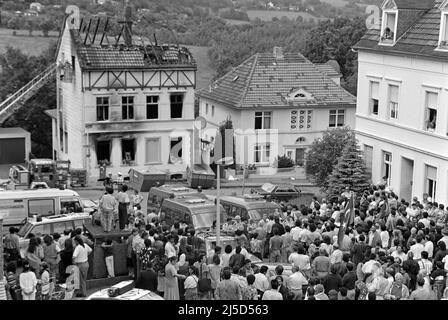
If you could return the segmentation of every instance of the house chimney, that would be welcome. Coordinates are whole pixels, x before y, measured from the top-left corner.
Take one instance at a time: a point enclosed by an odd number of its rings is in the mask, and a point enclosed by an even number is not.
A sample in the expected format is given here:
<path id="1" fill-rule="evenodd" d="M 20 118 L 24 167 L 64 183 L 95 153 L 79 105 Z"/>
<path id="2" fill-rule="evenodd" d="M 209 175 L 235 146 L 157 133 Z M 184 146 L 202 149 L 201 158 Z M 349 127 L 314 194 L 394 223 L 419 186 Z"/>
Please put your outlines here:
<path id="1" fill-rule="evenodd" d="M 282 47 L 274 47 L 273 52 L 274 58 L 277 59 L 282 59 L 284 58 L 283 54 L 283 50 Z"/>
<path id="2" fill-rule="evenodd" d="M 130 47 L 131 45 L 132 47 L 132 23 L 133 25 L 132 16 L 132 8 L 129 4 L 129 1 L 126 2 L 125 11 L 125 23 L 124 38 L 126 46 Z"/>

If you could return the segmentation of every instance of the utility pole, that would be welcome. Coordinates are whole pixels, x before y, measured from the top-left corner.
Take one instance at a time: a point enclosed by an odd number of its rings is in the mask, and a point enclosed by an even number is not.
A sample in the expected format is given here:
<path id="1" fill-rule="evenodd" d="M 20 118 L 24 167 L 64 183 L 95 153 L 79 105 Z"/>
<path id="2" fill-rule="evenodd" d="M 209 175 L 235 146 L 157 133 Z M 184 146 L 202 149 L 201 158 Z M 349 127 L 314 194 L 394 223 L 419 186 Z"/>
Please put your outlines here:
<path id="1" fill-rule="evenodd" d="M 1 212 L 0 213 L 0 283 L 3 279 L 4 275 L 3 269 L 4 271 L 4 264 L 3 247 L 3 230 L 2 232 L 3 226 L 3 216 Z"/>
<path id="2" fill-rule="evenodd" d="M 220 216 L 220 164 L 217 163 L 217 193 L 216 200 L 217 208 L 216 227 L 216 245 L 219 246 L 220 246 L 220 231 L 221 227 Z"/>
<path id="3" fill-rule="evenodd" d="M 4 278 L 4 274 L 3 270 L 4 266 L 3 249 L 3 231 L 2 233 L 3 225 L 3 216 L 1 212 L 0 213 L 0 300 L 7 300 L 6 289 L 6 279 Z"/>

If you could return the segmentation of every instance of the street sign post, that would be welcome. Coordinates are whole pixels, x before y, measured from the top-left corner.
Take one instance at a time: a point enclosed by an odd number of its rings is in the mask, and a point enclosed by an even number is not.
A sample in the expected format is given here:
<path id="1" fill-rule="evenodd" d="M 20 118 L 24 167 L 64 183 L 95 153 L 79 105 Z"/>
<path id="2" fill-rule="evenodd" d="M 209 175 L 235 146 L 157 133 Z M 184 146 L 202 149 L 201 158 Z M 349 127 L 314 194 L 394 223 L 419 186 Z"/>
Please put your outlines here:
<path id="1" fill-rule="evenodd" d="M 229 157 L 226 157 L 216 161 L 217 169 L 217 188 L 216 203 L 217 207 L 216 228 L 216 246 L 220 246 L 220 230 L 221 226 L 220 217 L 220 166 L 222 165 L 226 166 L 234 164 L 233 163 L 233 158 Z"/>

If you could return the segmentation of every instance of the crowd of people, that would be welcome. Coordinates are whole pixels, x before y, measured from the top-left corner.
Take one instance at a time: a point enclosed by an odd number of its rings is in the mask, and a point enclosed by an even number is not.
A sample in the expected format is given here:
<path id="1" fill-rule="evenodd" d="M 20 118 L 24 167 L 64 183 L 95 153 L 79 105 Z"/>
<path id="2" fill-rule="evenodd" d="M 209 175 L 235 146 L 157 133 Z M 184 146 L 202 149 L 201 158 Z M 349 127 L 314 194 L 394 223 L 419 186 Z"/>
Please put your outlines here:
<path id="1" fill-rule="evenodd" d="M 447 276 L 448 268 L 448 214 L 443 204 L 438 204 L 426 196 L 420 201 L 416 197 L 409 203 L 384 186 L 372 186 L 360 194 L 354 195 L 353 208 L 348 206 L 352 193 L 349 189 L 339 196 L 318 201 L 316 196 L 309 205 L 296 206 L 288 202 L 279 202 L 281 209 L 263 215 L 259 221 L 238 216 L 232 217 L 223 225 L 223 233 L 234 237 L 232 243 L 206 248 L 204 238 L 182 220 L 170 225 L 159 218 L 156 212 L 145 213 L 141 211 L 141 196 L 136 192 L 130 197 L 127 193 L 125 185 L 115 197 L 114 190 L 107 187 L 100 201 L 101 225 L 106 233 L 111 231 L 111 224 L 118 220 L 120 229 L 131 231 L 126 240 L 128 272 L 135 280 L 136 287 L 153 291 L 168 300 L 411 300 L 448 300 Z M 37 237 L 31 239 L 22 273 L 17 282 L 14 264 L 7 263 L 7 277 L 11 299 L 17 286 L 21 286 L 23 299 L 33 299 L 38 283 L 43 289 L 52 277 L 64 282 L 68 275 L 65 271 L 69 265 L 79 268 L 78 286 L 80 295 L 85 296 L 85 278 L 88 268 L 87 258 L 92 244 L 82 230 L 66 231 L 63 236 L 56 234 L 44 237 L 43 242 Z M 104 251 L 108 275 L 114 277 L 113 249 L 114 241 L 106 240 L 101 246 Z M 346 226 L 342 223 L 350 208 L 354 210 L 353 220 Z M 14 229 L 7 238 L 14 241 Z M 46 288 L 41 295 L 45 299 Z"/>
<path id="2" fill-rule="evenodd" d="M 55 233 L 51 235 L 46 235 L 42 238 L 30 233 L 28 246 L 23 258 L 19 252 L 19 239 L 16 228 L 10 227 L 9 232 L 4 239 L 5 250 L 7 255 L 4 271 L 6 299 L 11 300 L 49 300 L 56 284 L 64 284 L 67 295 L 83 297 L 87 295 L 87 274 L 89 267 L 88 256 L 92 251 L 93 243 L 80 227 L 74 230 L 65 230 L 63 234 Z"/>
<path id="3" fill-rule="evenodd" d="M 235 237 L 235 243 L 222 246 L 214 246 L 206 253 L 203 239 L 181 221 L 169 227 L 165 221 L 159 221 L 155 211 L 147 215 L 137 210 L 131 218 L 133 230 L 129 240 L 129 266 L 133 266 L 138 287 L 157 292 L 166 299 L 268 300 L 272 299 L 295 300 L 373 300 L 390 299 L 433 300 L 448 299 L 447 279 L 448 265 L 447 247 L 448 243 L 448 214 L 443 204 L 433 203 L 428 196 L 421 201 L 415 198 L 409 203 L 384 186 L 372 186 L 354 198 L 354 219 L 339 237 L 339 229 L 351 195 L 350 190 L 346 190 L 340 197 L 319 200 L 315 197 L 308 206 L 298 206 L 285 202 L 280 202 L 281 209 L 265 215 L 258 221 L 236 216 L 224 223 L 223 231 Z"/>

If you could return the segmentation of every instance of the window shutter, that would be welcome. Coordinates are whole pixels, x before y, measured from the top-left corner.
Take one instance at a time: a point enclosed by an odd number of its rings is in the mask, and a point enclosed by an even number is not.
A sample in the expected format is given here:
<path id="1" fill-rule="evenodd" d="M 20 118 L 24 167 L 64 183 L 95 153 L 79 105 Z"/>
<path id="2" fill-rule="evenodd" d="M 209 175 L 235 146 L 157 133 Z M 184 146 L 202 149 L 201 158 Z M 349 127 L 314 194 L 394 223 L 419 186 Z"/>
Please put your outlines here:
<path id="1" fill-rule="evenodd" d="M 426 174 L 427 178 L 433 180 L 433 181 L 437 181 L 437 168 L 430 166 L 426 166 Z"/>
<path id="2" fill-rule="evenodd" d="M 437 102 L 438 94 L 433 92 L 427 92 L 427 106 L 428 108 L 437 109 Z"/>
<path id="3" fill-rule="evenodd" d="M 398 102 L 398 86 L 392 85 L 389 87 L 390 93 L 390 101 L 393 102 Z"/>
<path id="4" fill-rule="evenodd" d="M 371 97 L 372 99 L 376 99 L 379 100 L 379 83 L 377 82 L 371 82 Z"/>

